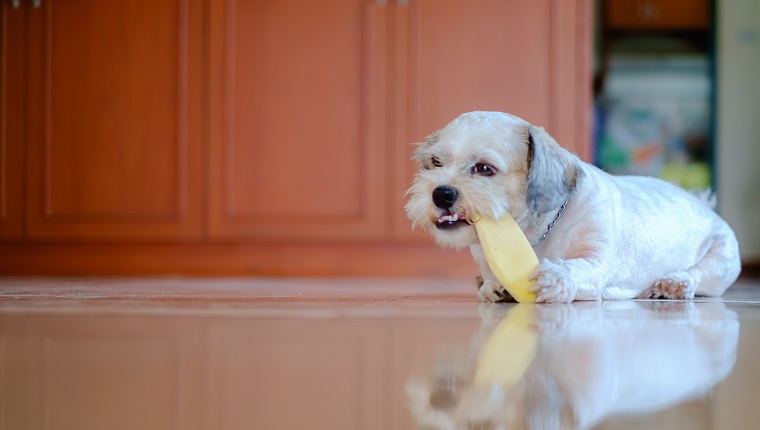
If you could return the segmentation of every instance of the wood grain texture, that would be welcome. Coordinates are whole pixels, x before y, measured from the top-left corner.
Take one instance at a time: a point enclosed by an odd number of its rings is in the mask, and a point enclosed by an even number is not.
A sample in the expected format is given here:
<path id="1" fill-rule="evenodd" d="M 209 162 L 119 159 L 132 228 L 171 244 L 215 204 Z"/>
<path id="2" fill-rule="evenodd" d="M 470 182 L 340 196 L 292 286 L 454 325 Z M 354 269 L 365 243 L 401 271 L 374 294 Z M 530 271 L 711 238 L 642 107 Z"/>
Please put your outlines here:
<path id="1" fill-rule="evenodd" d="M 395 134 L 391 147 L 394 172 L 390 199 L 393 203 L 390 215 L 394 237 L 422 241 L 422 234 L 411 232 L 408 221 L 403 213 L 401 197 L 418 169 L 410 160 L 414 142 L 418 142 L 462 113 L 474 110 L 492 110 L 512 113 L 547 129 L 561 145 L 588 161 L 591 156 L 591 129 L 592 4 L 590 0 L 544 0 L 528 2 L 492 0 L 459 1 L 455 0 L 411 0 L 407 8 L 396 8 L 396 56 L 393 87 L 398 90 L 394 107 Z"/>
<path id="2" fill-rule="evenodd" d="M 381 237 L 384 233 L 385 184 L 383 180 L 386 91 L 385 9 L 363 0 L 272 0 L 252 2 L 229 0 L 212 2 L 211 19 L 211 50 L 210 233 L 212 237 L 325 239 Z"/>
<path id="3" fill-rule="evenodd" d="M 24 214 L 24 178 L 24 80 L 25 32 L 26 8 L 10 9 L 10 2 L 1 2 L 0 7 L 0 241 L 17 240 L 23 238 Z"/>
<path id="4" fill-rule="evenodd" d="M 29 191 L 28 205 L 29 235 L 35 238 L 115 238 L 198 237 L 201 229 L 201 179 L 202 0 L 102 2 L 92 0 L 50 1 L 30 12 L 28 125 L 29 157 L 28 171 Z"/>

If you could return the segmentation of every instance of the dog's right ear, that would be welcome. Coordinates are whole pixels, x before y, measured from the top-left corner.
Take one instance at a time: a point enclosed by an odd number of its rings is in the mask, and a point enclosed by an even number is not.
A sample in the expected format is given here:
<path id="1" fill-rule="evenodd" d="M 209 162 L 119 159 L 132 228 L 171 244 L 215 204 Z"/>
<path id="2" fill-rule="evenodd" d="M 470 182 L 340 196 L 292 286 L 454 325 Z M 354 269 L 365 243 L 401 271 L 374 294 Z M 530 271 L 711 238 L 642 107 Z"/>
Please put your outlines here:
<path id="1" fill-rule="evenodd" d="M 527 199 L 529 210 L 538 216 L 549 212 L 558 210 L 563 203 L 567 201 L 581 179 L 583 174 L 578 159 L 562 147 L 541 127 L 529 125 L 527 130 L 528 140 L 528 162 Z"/>
<path id="2" fill-rule="evenodd" d="M 417 146 L 412 156 L 412 160 L 416 161 L 422 167 L 427 160 L 428 154 L 427 150 L 431 147 L 438 142 L 440 134 L 440 130 L 437 130 L 426 137 L 425 141 L 413 144 Z"/>

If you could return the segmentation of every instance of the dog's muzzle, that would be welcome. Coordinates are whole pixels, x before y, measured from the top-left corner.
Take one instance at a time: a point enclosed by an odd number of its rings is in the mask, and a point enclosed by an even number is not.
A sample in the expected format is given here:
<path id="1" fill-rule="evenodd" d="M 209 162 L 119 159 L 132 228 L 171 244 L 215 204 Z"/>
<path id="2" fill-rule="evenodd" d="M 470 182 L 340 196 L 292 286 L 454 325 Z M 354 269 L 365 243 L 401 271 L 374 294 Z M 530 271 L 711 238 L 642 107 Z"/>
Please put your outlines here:
<path id="1" fill-rule="evenodd" d="M 459 194 L 455 187 L 445 185 L 443 186 L 439 186 L 432 191 L 432 199 L 435 206 L 446 211 L 446 212 L 437 219 L 436 224 L 436 228 L 444 230 L 455 229 L 467 225 L 468 223 L 464 214 L 453 213 L 451 209 L 457 201 Z"/>

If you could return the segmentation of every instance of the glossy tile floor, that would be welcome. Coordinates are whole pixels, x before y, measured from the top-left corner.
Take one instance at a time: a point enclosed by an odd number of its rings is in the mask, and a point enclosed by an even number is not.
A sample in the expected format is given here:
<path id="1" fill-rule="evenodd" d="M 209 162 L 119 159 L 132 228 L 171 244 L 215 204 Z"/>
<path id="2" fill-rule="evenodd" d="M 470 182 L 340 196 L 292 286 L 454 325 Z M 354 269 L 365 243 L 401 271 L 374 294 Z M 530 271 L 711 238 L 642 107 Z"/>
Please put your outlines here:
<path id="1" fill-rule="evenodd" d="M 475 304 L 474 279 L 358 279 L 324 280 L 208 279 L 182 280 L 0 279 L 0 429 L 326 429 L 335 430 L 380 429 L 757 429 L 760 416 L 760 281 L 741 280 L 720 299 L 688 301 L 626 301 L 553 305 Z"/>

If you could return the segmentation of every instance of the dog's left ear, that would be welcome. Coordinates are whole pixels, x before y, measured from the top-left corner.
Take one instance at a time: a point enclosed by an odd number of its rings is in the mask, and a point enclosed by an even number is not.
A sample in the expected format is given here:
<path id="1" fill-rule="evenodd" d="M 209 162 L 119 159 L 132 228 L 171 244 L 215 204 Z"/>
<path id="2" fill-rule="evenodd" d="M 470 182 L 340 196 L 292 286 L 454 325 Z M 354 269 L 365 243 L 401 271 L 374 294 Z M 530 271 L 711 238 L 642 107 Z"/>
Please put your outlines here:
<path id="1" fill-rule="evenodd" d="M 537 216 L 553 211 L 557 211 L 562 204 L 566 202 L 581 180 L 583 173 L 580 167 L 580 160 L 575 156 L 563 148 L 541 127 L 529 125 L 527 130 L 528 140 L 528 162 L 527 199 L 529 209 Z"/>

